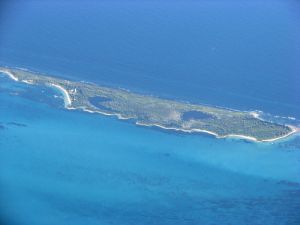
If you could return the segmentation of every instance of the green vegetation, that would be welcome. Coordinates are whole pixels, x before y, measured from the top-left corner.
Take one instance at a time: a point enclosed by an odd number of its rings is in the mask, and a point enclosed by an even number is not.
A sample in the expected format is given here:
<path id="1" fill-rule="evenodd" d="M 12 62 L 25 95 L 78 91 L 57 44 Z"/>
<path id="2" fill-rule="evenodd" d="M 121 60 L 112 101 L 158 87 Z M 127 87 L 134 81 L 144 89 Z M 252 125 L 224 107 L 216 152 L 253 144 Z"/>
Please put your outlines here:
<path id="1" fill-rule="evenodd" d="M 9 72 L 20 81 L 38 85 L 57 85 L 66 90 L 70 98 L 71 102 L 66 105 L 67 108 L 79 109 L 108 114 L 114 114 L 119 116 L 119 118 L 131 118 L 140 124 L 149 125 L 158 125 L 165 128 L 176 129 L 190 132 L 204 130 L 220 137 L 224 137 L 230 135 L 237 135 L 250 137 L 259 141 L 274 139 L 288 135 L 293 131 L 289 126 L 277 124 L 265 121 L 255 117 L 251 113 L 236 111 L 214 107 L 186 103 L 137 94 L 114 88 L 110 88 L 82 82 L 76 82 L 60 79 L 31 72 L 15 69 L 0 68 L 0 71 Z M 194 112 L 198 111 L 206 115 L 202 118 L 190 119 L 183 119 L 183 114 L 189 111 Z"/>

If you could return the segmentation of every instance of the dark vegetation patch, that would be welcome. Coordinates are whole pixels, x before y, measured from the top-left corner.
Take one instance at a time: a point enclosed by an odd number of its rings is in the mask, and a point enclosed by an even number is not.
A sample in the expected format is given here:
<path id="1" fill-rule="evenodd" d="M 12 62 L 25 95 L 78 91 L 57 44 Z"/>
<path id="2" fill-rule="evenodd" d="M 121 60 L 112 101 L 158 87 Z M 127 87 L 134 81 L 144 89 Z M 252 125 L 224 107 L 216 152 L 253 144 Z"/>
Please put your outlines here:
<path id="1" fill-rule="evenodd" d="M 101 110 L 111 110 L 102 104 L 102 103 L 110 101 L 110 98 L 98 96 L 94 97 L 90 97 L 89 99 L 89 102 L 94 106 Z"/>
<path id="2" fill-rule="evenodd" d="M 213 118 L 215 117 L 209 114 L 194 110 L 192 111 L 188 111 L 183 113 L 182 116 L 182 120 L 192 120 L 209 119 Z"/>

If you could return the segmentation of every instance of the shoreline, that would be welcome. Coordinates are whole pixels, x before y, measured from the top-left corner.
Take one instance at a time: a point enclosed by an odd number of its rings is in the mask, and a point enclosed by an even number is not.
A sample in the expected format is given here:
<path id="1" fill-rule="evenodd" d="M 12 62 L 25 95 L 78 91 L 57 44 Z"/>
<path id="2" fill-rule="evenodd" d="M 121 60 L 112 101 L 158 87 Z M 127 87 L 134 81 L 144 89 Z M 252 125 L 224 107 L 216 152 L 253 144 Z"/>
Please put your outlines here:
<path id="1" fill-rule="evenodd" d="M 0 69 L 0 72 L 5 74 L 10 78 L 15 81 L 19 81 L 19 79 L 18 78 L 14 76 L 15 75 L 10 72 L 11 71 Z"/>
<path id="2" fill-rule="evenodd" d="M 56 84 L 50 83 L 49 82 L 49 86 L 52 87 L 53 87 L 58 90 L 63 94 L 64 103 L 66 108 L 70 108 L 68 107 L 72 105 L 72 101 L 70 96 L 67 90 L 65 89 L 61 86 Z"/>
<path id="3" fill-rule="evenodd" d="M 283 139 L 292 135 L 300 131 L 300 129 L 296 128 L 292 126 L 288 126 L 293 130 L 291 132 L 283 136 L 278 137 L 270 139 L 257 140 L 256 138 L 249 136 L 242 135 L 236 134 L 230 134 L 222 136 L 218 135 L 218 134 L 211 131 L 198 129 L 193 129 L 189 130 L 177 128 L 167 127 L 157 124 L 147 124 L 139 122 L 134 123 L 137 125 L 149 127 L 158 127 L 166 130 L 170 130 L 179 131 L 187 133 L 205 133 L 213 135 L 214 137 L 219 139 L 224 138 L 224 139 L 229 138 L 233 138 L 244 139 L 255 142 L 262 143 L 268 143 L 273 142 L 278 140 Z"/>
<path id="4" fill-rule="evenodd" d="M 218 134 L 211 131 L 199 129 L 189 129 L 189 130 L 182 128 L 168 127 L 158 124 L 147 124 L 137 121 L 136 120 L 135 124 L 140 126 L 153 127 L 153 126 L 158 127 L 162 129 L 169 130 L 179 131 L 187 133 L 206 133 L 212 135 L 217 138 L 233 138 L 244 139 L 249 140 L 255 142 L 273 142 L 290 136 L 300 131 L 300 128 L 295 127 L 290 125 L 287 125 L 292 131 L 282 136 L 277 137 L 269 139 L 258 140 L 254 137 L 244 135 L 234 134 L 229 134 L 222 136 L 218 135 Z M 63 95 L 64 105 L 66 109 L 71 110 L 81 109 L 82 111 L 90 113 L 96 113 L 101 114 L 107 116 L 115 116 L 121 120 L 133 119 L 122 116 L 120 113 L 110 113 L 102 112 L 98 110 L 91 110 L 85 107 L 78 107 L 76 108 L 72 107 L 72 101 L 69 92 L 63 87 L 57 84 L 47 83 L 47 87 L 48 86 L 57 90 Z M 14 74 L 9 71 L 4 69 L 0 69 L 0 73 L 1 72 L 5 74 L 14 81 L 18 81 L 26 83 L 31 85 L 34 84 L 31 80 L 19 80 Z M 258 112 L 254 111 L 249 111 L 248 113 L 255 118 L 261 119 Z"/>
<path id="5" fill-rule="evenodd" d="M 95 110 L 95 111 L 85 108 L 81 107 L 77 109 L 80 109 L 81 109 L 86 112 L 91 113 L 96 113 L 107 116 L 114 116 L 121 120 L 128 120 L 133 118 L 131 118 L 122 116 L 121 114 L 115 113 L 108 113 L 102 112 L 98 110 Z M 68 108 L 71 109 L 75 109 L 77 108 Z"/>
<path id="6" fill-rule="evenodd" d="M 167 130 L 180 131 L 186 133 L 206 133 L 212 135 L 216 138 L 220 139 L 225 138 L 223 139 L 230 138 L 234 138 L 250 140 L 251 141 L 260 143 L 265 142 L 270 142 L 285 138 L 297 132 L 297 130 L 294 130 L 288 134 L 287 134 L 283 136 L 272 139 L 258 140 L 256 138 L 249 136 L 234 134 L 230 134 L 222 136 L 218 135 L 218 134 L 211 131 L 198 129 L 190 129 L 190 130 L 171 127 L 167 127 L 157 124 L 146 124 L 138 121 L 134 123 L 139 126 L 148 127 L 158 127 L 162 129 Z M 114 116 L 121 120 L 127 120 L 132 118 L 127 118 L 122 116 L 122 115 L 115 113 L 107 113 L 96 110 L 94 111 L 84 108 L 79 108 L 86 112 L 91 113 L 96 113 L 107 116 Z M 77 109 L 75 108 L 69 108 L 72 109 Z"/>
<path id="7" fill-rule="evenodd" d="M 261 141 L 263 142 L 272 142 L 288 137 L 300 131 L 300 129 L 296 127 L 290 125 L 286 125 L 292 129 L 292 130 L 291 132 L 283 136 L 271 139 L 267 139 Z"/>

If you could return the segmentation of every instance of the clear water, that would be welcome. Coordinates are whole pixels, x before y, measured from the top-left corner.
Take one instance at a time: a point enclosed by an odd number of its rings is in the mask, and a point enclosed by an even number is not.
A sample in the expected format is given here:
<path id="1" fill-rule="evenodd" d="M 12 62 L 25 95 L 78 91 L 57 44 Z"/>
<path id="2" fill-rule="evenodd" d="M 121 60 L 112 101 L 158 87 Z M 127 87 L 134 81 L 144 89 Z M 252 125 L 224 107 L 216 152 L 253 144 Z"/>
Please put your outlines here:
<path id="1" fill-rule="evenodd" d="M 300 218 L 300 137 L 296 136 L 273 144 L 259 144 L 233 139 L 216 139 L 208 135 L 190 135 L 136 126 L 129 122 L 118 120 L 114 118 L 63 109 L 63 102 L 59 94 L 51 90 L 14 83 L 0 74 L 0 198 L 1 218 L 8 224 L 122 224 L 299 224 Z M 23 67 L 76 80 L 82 80 L 124 88 L 139 92 L 180 100 L 222 106 L 242 110 L 260 110 L 274 115 L 295 117 L 294 124 L 299 124 L 300 113 L 299 84 L 299 4 L 295 1 L 269 1 L 250 3 L 246 1 L 189 1 L 185 2 L 133 1 L 107 1 L 82 3 L 21 1 L 14 4 L 6 2 L 1 5 L 0 63 L 4 65 Z"/>

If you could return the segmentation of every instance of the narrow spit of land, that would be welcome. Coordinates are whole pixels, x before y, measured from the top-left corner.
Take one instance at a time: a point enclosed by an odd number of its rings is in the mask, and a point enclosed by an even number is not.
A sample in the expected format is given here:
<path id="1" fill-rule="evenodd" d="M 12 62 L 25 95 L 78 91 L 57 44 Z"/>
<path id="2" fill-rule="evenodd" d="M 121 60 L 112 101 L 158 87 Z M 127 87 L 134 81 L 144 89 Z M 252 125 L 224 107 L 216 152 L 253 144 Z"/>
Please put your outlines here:
<path id="1" fill-rule="evenodd" d="M 266 142 L 275 141 L 286 137 L 298 131 L 298 129 L 292 126 L 274 123 L 262 120 L 254 112 L 248 112 L 238 111 L 203 105 L 186 103 L 172 100 L 163 99 L 156 97 L 138 94 L 115 88 L 105 87 L 90 83 L 70 81 L 25 70 L 5 67 L 0 67 L 0 71 L 8 76 L 16 82 L 23 82 L 32 85 L 42 85 L 55 88 L 63 94 L 65 103 L 65 108 L 81 110 L 93 113 L 100 113 L 106 115 L 114 115 L 121 119 L 132 119 L 136 124 L 146 126 L 156 126 L 164 129 L 168 129 L 186 132 L 203 132 L 211 134 L 219 138 L 234 137 L 256 141 Z"/>

